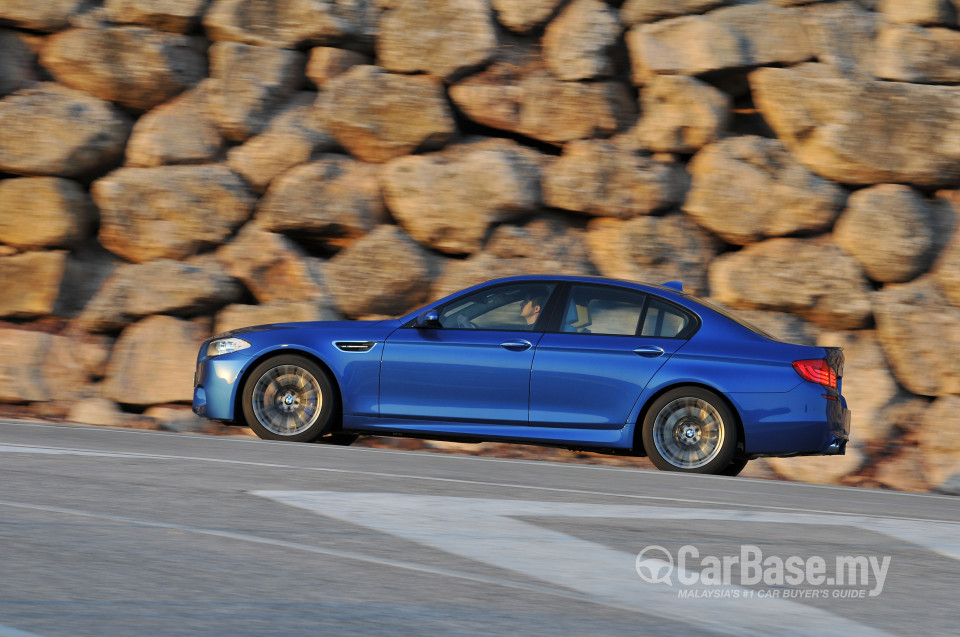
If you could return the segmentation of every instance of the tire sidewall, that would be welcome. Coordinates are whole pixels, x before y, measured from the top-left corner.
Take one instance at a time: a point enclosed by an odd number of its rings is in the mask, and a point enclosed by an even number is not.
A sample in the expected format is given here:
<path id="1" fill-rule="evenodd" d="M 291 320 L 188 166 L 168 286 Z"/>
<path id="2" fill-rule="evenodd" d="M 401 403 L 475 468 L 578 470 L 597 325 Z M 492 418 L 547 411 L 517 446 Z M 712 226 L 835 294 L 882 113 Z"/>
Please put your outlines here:
<path id="1" fill-rule="evenodd" d="M 241 402 L 243 415 L 250 428 L 262 439 L 298 442 L 311 442 L 322 436 L 333 428 L 335 414 L 339 411 L 339 397 L 325 371 L 310 359 L 299 355 L 287 354 L 269 358 L 257 364 L 247 377 L 242 390 Z M 282 365 L 293 365 L 302 368 L 314 376 L 320 387 L 322 398 L 320 413 L 316 421 L 308 428 L 294 435 L 286 436 L 277 434 L 264 427 L 257 419 L 252 402 L 253 392 L 259 379 L 269 370 Z"/>
<path id="2" fill-rule="evenodd" d="M 642 440 L 646 453 L 654 465 L 661 470 L 689 473 L 718 474 L 728 467 L 733 460 L 737 445 L 737 428 L 734 414 L 723 399 L 713 392 L 699 387 L 680 387 L 668 391 L 655 400 L 647 411 L 642 426 Z M 706 401 L 716 409 L 722 421 L 723 439 L 719 452 L 710 462 L 700 467 L 692 468 L 683 468 L 675 466 L 662 456 L 656 446 L 654 439 L 654 425 L 663 408 L 675 400 L 686 397 L 694 398 Z"/>

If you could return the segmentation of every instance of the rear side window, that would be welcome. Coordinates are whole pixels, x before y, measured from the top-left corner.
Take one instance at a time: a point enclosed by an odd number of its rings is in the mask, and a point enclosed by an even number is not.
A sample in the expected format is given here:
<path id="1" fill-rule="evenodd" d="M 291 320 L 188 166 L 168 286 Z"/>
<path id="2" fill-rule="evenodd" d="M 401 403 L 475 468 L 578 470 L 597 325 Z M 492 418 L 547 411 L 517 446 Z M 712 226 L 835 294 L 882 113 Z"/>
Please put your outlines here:
<path id="1" fill-rule="evenodd" d="M 571 287 L 560 332 L 572 333 L 597 334 L 632 336 L 636 335 L 639 323 L 643 312 L 646 296 L 642 293 L 608 287 L 575 285 Z"/>
<path id="2" fill-rule="evenodd" d="M 675 338 L 682 334 L 690 323 L 691 319 L 688 315 L 671 305 L 654 298 L 650 298 L 640 334 L 645 337 Z"/>

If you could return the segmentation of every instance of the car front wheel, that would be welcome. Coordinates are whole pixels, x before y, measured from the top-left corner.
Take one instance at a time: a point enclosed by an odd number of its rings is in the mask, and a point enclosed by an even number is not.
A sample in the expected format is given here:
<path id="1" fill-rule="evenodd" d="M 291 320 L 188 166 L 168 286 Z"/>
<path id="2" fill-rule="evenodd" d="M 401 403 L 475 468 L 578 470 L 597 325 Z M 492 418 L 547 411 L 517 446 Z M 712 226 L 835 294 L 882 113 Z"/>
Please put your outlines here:
<path id="1" fill-rule="evenodd" d="M 242 401 L 244 417 L 251 428 L 258 436 L 265 439 L 310 442 L 322 436 L 332 428 L 339 406 L 338 397 L 327 375 L 316 363 L 305 357 L 297 355 L 282 355 L 263 361 L 253 369 L 243 389 Z"/>
<path id="2" fill-rule="evenodd" d="M 642 438 L 646 452 L 653 463 L 658 469 L 693 473 L 720 474 L 731 465 L 737 445 L 737 429 L 733 414 L 720 397 L 708 390 L 697 387 L 681 387 L 667 392 L 654 401 L 647 412 L 642 427 Z"/>

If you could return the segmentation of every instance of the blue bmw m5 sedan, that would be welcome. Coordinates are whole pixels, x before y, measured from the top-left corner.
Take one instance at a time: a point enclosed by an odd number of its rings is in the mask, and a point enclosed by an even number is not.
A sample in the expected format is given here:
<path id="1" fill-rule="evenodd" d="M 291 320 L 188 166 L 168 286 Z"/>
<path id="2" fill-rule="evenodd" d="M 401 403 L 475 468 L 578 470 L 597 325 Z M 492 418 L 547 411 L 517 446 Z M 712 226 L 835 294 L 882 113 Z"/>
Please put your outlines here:
<path id="1" fill-rule="evenodd" d="M 202 417 L 249 425 L 261 438 L 305 442 L 317 440 L 348 445 L 360 434 L 393 435 L 472 441 L 499 441 L 552 445 L 603 452 L 648 456 L 660 470 L 737 475 L 750 459 L 765 456 L 843 454 L 849 435 L 850 412 L 841 393 L 843 350 L 783 343 L 716 306 L 683 292 L 680 284 L 653 285 L 582 276 L 519 276 L 490 281 L 448 296 L 406 316 L 390 320 L 287 323 L 236 329 L 202 343 L 194 383 L 193 410 Z"/>

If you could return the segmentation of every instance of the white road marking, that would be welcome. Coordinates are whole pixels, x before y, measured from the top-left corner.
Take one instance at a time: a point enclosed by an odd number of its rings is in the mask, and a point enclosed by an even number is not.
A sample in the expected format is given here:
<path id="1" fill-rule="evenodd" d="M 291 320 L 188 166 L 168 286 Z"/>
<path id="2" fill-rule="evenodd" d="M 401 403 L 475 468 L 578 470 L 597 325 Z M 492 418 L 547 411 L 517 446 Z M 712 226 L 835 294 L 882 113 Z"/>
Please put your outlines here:
<path id="1" fill-rule="evenodd" d="M 94 449 L 82 449 L 62 447 L 44 447 L 8 444 L 0 446 L 0 453 L 7 449 L 15 453 L 30 453 L 47 454 L 51 452 L 83 456 L 92 456 L 162 460 L 179 460 L 245 466 L 337 473 L 419 481 L 428 481 L 486 486 L 503 488 L 566 493 L 571 494 L 671 502 L 687 505 L 696 504 L 726 507 L 735 506 L 743 508 L 836 515 L 857 515 L 864 517 L 960 525 L 960 521 L 936 520 L 921 518 L 858 514 L 818 509 L 742 503 L 734 503 L 727 501 L 630 494 L 558 487 L 551 487 L 523 484 L 383 472 L 258 462 L 196 456 L 187 456 L 133 452 L 105 452 Z M 949 497 L 952 503 L 957 499 Z"/>
<path id="2" fill-rule="evenodd" d="M 0 637 L 41 637 L 35 633 L 25 631 L 8 626 L 0 624 Z"/>
<path id="3" fill-rule="evenodd" d="M 353 446 L 319 445 L 323 452 L 334 454 L 366 453 L 389 455 L 408 455 L 420 458 L 456 461 L 508 463 L 541 467 L 628 473 L 654 476 L 663 475 L 660 471 L 628 467 L 619 467 L 590 464 L 569 463 L 549 460 L 525 460 L 513 458 L 501 458 L 422 451 L 414 451 Z M 303 448 L 304 444 L 281 441 L 266 441 L 251 437 L 201 437 L 196 434 L 188 434 L 159 431 L 101 427 L 88 425 L 61 425 L 43 422 L 23 421 L 0 421 L 0 425 L 49 428 L 82 432 L 188 438 L 192 440 L 214 440 L 222 444 L 287 445 Z M 801 490 L 828 490 L 852 492 L 872 496 L 893 496 L 914 499 L 935 499 L 956 502 L 956 496 L 932 493 L 920 493 L 900 491 L 882 491 L 846 486 L 817 484 L 791 481 L 777 482 L 759 478 L 718 476 L 711 476 L 712 480 L 733 481 L 739 484 L 747 483 L 763 485 L 776 484 L 788 484 Z M 698 480 L 703 477 L 693 474 L 671 473 L 670 479 Z M 699 490 L 716 490 L 699 488 Z"/>
<path id="4" fill-rule="evenodd" d="M 326 556 L 346 559 L 417 572 L 430 574 L 539 593 L 583 602 L 607 605 L 605 601 L 560 588 L 553 588 L 453 569 L 449 569 L 393 559 L 258 536 L 227 531 L 182 525 L 107 514 L 101 514 L 75 509 L 0 500 L 1 506 L 90 518 L 123 524 L 131 524 L 144 527 L 179 531 L 306 552 Z M 1 630 L 0 637 L 6 637 Z"/>
<path id="5" fill-rule="evenodd" d="M 745 636 L 790 635 L 889 635 L 885 632 L 815 607 L 781 599 L 736 597 L 718 599 L 698 597 L 695 614 L 691 614 L 690 601 L 679 597 L 677 590 L 666 584 L 645 582 L 635 574 L 635 555 L 519 520 L 514 517 L 560 516 L 574 518 L 605 518 L 691 520 L 725 520 L 749 523 L 763 522 L 854 526 L 890 534 L 920 544 L 960 559 L 956 538 L 945 538 L 939 529 L 931 531 L 918 524 L 892 520 L 882 524 L 874 518 L 734 511 L 683 509 L 663 507 L 500 500 L 376 493 L 257 491 L 253 494 L 422 544 L 449 553 L 519 573 L 605 601 L 607 605 L 685 623 L 721 634 Z M 693 586 L 706 592 L 710 587 L 700 584 Z"/>

